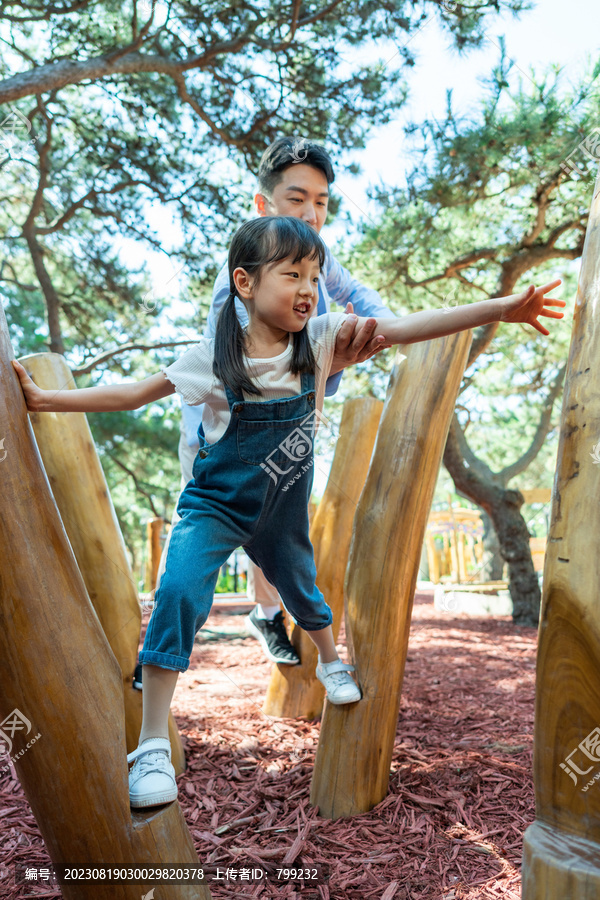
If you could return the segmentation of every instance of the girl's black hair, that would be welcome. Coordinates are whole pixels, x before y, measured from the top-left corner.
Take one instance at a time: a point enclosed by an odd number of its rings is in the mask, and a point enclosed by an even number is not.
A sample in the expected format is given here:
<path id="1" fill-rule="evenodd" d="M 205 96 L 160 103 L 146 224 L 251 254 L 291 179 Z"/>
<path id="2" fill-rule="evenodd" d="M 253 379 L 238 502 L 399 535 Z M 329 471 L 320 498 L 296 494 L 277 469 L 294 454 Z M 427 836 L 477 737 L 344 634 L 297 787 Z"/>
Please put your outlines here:
<path id="1" fill-rule="evenodd" d="M 244 223 L 234 234 L 229 252 L 228 264 L 230 284 L 230 293 L 219 314 L 215 337 L 213 371 L 216 377 L 235 392 L 262 395 L 261 389 L 249 377 L 244 354 L 244 335 L 236 313 L 235 303 L 236 291 L 232 273 L 240 266 L 255 279 L 255 285 L 259 282 L 262 268 L 290 257 L 296 263 L 305 258 L 318 259 L 321 269 L 325 259 L 325 246 L 316 231 L 298 218 L 275 216 L 257 218 Z M 293 333 L 293 349 L 290 369 L 293 374 L 315 373 L 315 361 L 306 326 L 302 330 Z"/>

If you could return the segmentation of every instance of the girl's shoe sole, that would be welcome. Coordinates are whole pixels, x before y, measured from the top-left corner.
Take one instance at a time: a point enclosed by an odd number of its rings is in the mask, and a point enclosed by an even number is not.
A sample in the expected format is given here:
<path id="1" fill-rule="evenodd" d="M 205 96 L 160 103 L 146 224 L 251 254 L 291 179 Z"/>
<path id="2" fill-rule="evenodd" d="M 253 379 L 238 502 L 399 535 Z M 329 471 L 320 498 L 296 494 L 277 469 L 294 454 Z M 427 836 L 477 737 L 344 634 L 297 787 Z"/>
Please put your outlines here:
<path id="1" fill-rule="evenodd" d="M 326 693 L 326 699 L 334 705 L 346 705 L 352 703 L 358 702 L 358 700 L 362 699 L 362 694 L 353 699 L 343 700 L 332 700 Z"/>
<path id="2" fill-rule="evenodd" d="M 164 805 L 173 802 L 177 799 L 177 792 L 173 793 L 168 792 L 158 796 L 143 797 L 132 800 L 130 798 L 130 805 L 134 808 L 141 808 L 158 805 Z"/>

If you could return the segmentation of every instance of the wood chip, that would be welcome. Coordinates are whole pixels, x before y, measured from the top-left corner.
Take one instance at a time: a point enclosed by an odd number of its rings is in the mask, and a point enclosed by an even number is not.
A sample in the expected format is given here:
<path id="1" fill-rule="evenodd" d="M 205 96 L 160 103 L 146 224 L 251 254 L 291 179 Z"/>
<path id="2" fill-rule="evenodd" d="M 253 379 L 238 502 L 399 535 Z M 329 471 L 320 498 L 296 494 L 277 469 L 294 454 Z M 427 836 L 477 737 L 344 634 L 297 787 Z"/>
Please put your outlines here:
<path id="1" fill-rule="evenodd" d="M 434 610 L 431 591 L 417 593 L 388 793 L 371 811 L 350 819 L 326 820 L 310 804 L 310 783 L 321 723 L 302 719 L 273 719 L 261 711 L 272 668 L 253 638 L 230 639 L 241 620 L 229 611 L 212 610 L 208 625 L 213 631 L 227 633 L 230 638 L 195 643 L 190 668 L 178 678 L 172 709 L 186 744 L 188 768 L 178 779 L 180 802 L 201 862 L 223 868 L 262 865 L 272 874 L 280 867 L 322 867 L 326 878 L 313 887 L 296 883 L 276 888 L 280 897 L 334 900 L 519 900 L 523 831 L 534 819 L 532 763 L 536 629 L 515 628 L 509 619 L 477 619 L 464 615 L 449 616 Z M 35 868 L 52 865 L 20 784 L 13 779 L 12 768 L 0 777 L 0 894 L 3 900 L 21 900 L 35 896 L 61 899 L 61 890 L 38 892 L 33 885 L 14 886 L 13 873 L 16 861 Z M 240 897 L 239 885 L 220 881 L 210 884 L 213 900 Z M 269 888 L 250 884 L 244 895 L 269 900 Z M 343 623 L 338 643 L 346 647 Z M 144 611 L 142 638 L 150 615 Z M 301 761 L 293 752 L 303 748 Z"/>

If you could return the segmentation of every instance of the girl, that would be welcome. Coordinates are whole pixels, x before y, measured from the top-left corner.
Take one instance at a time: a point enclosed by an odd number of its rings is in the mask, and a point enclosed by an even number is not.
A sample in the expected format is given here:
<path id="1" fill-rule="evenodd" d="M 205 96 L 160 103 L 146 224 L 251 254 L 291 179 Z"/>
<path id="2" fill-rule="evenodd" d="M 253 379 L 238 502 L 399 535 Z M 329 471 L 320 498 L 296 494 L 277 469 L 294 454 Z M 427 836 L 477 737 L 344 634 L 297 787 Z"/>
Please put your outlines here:
<path id="1" fill-rule="evenodd" d="M 349 673 L 354 668 L 340 661 L 333 642 L 331 611 L 318 588 L 308 525 L 308 504 L 312 483 L 312 449 L 316 420 L 321 410 L 337 334 L 346 314 L 336 313 L 310 318 L 317 305 L 317 281 L 326 250 L 316 231 L 296 217 L 262 217 L 246 223 L 235 233 L 229 253 L 230 292 L 219 318 L 215 339 L 202 339 L 162 372 L 136 383 L 55 392 L 39 390 L 19 363 L 14 362 L 30 411 L 90 411 L 135 409 L 178 391 L 187 404 L 205 403 L 199 450 L 193 466 L 193 476 L 180 497 L 178 512 L 182 520 L 174 527 L 163 573 L 140 657 L 143 668 L 143 720 L 138 747 L 127 759 L 136 762 L 128 775 L 132 807 L 160 805 L 177 799 L 177 790 L 168 737 L 168 714 L 179 671 L 187 670 L 195 636 L 209 614 L 219 569 L 236 547 L 242 546 L 275 586 L 292 618 L 309 633 L 318 650 L 317 678 L 324 684 L 329 702 L 343 704 L 360 700 L 361 692 Z M 398 319 L 378 319 L 377 330 L 389 343 L 400 344 L 428 340 L 497 321 L 528 322 L 544 335 L 549 333 L 537 320 L 538 315 L 562 319 L 563 313 L 547 310 L 547 306 L 566 306 L 563 300 L 544 299 L 544 294 L 561 283 L 557 280 L 536 290 L 533 285 L 521 294 L 490 299 L 449 310 L 420 312 Z M 235 297 L 240 298 L 248 310 L 249 326 L 243 332 L 235 313 Z"/>

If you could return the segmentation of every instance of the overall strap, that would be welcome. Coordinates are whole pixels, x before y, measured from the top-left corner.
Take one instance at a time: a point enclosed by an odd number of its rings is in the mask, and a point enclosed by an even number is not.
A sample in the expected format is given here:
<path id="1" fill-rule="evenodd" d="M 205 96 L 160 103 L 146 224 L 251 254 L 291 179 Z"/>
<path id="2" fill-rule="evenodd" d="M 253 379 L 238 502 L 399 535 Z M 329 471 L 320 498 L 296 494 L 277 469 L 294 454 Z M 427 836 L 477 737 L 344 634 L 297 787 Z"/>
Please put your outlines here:
<path id="1" fill-rule="evenodd" d="M 306 393 L 310 391 L 314 391 L 315 385 L 315 377 L 314 373 L 307 373 L 305 372 L 301 374 L 301 392 L 302 394 Z"/>
<path id="2" fill-rule="evenodd" d="M 226 384 L 224 384 L 224 387 L 229 406 L 230 411 L 235 403 L 240 402 L 244 402 L 241 393 L 236 393 Z"/>

